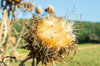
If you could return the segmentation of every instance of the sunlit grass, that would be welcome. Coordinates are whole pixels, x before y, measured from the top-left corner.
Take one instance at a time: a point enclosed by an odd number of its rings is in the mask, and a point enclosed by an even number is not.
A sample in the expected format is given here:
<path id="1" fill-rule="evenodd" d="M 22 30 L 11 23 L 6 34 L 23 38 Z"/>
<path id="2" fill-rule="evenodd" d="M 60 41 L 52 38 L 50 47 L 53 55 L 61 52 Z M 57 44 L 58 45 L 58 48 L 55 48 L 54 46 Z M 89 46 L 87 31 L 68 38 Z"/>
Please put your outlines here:
<path id="1" fill-rule="evenodd" d="M 100 66 L 100 61 L 99 63 L 100 59 L 100 54 L 99 50 L 100 52 L 100 47 L 96 48 L 91 49 L 93 48 L 89 49 L 81 50 L 78 52 L 77 53 L 77 54 L 74 59 L 67 63 L 68 64 L 63 64 L 63 66 L 65 65 L 66 66 Z M 59 66 L 59 65 L 58 64 L 58 66 Z"/>
<path id="2" fill-rule="evenodd" d="M 26 53 L 30 51 L 28 50 L 17 48 L 17 51 L 20 53 Z"/>
<path id="3" fill-rule="evenodd" d="M 83 47 L 95 45 L 96 44 L 90 43 L 85 43 L 83 44 L 77 44 L 78 47 Z"/>

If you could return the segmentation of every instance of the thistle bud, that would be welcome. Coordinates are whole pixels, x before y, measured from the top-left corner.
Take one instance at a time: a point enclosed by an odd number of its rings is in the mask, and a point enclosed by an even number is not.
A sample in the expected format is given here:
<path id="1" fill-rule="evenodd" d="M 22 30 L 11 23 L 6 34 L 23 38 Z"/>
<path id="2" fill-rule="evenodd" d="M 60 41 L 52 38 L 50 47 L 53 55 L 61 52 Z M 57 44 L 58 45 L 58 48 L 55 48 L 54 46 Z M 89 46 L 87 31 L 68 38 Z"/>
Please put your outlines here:
<path id="1" fill-rule="evenodd" d="M 42 8 L 39 6 L 37 6 L 35 10 L 36 13 L 41 14 L 42 12 Z"/>
<path id="2" fill-rule="evenodd" d="M 51 6 L 47 6 L 49 7 L 45 9 L 46 12 L 54 14 L 52 13 L 54 13 L 54 9 L 53 6 L 49 5 Z"/>

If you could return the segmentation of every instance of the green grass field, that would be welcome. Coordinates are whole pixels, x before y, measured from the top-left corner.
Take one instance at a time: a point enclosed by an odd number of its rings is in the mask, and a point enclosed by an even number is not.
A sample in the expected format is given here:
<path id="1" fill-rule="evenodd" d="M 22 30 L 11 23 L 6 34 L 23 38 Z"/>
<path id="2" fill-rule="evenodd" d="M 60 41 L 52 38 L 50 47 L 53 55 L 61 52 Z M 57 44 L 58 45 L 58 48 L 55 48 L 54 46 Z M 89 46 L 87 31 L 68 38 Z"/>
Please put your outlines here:
<path id="1" fill-rule="evenodd" d="M 58 63 L 58 62 L 56 63 L 57 64 L 57 66 L 100 66 L 100 47 L 96 47 L 96 48 L 84 49 L 84 50 L 79 50 L 79 51 L 77 51 L 76 56 L 71 61 L 68 62 L 64 62 L 64 63 L 62 62 L 61 63 Z M 91 44 L 85 44 L 85 45 L 78 45 L 78 47 L 85 47 L 85 46 L 91 46 Z M 30 61 L 27 61 L 26 66 L 31 66 L 31 62 Z M 19 62 L 18 63 L 14 63 L 14 66 L 18 66 Z M 41 63 L 38 66 L 42 66 Z M 21 53 L 23 50 L 20 51 Z M 50 66 L 50 64 L 47 65 Z M 19 51 L 19 50 L 18 51 Z M 25 51 L 24 51 L 25 52 Z"/>
<path id="2" fill-rule="evenodd" d="M 77 54 L 74 58 L 74 59 L 69 62 L 66 62 L 66 65 L 65 63 L 57 64 L 57 66 L 100 66 L 100 54 L 99 50 L 100 52 L 100 47 L 96 48 L 93 48 L 89 49 L 81 50 L 78 52 L 77 53 Z"/>
<path id="3" fill-rule="evenodd" d="M 83 47 L 95 45 L 96 44 L 89 43 L 85 43 L 83 44 L 79 44 L 76 46 L 80 47 Z"/>

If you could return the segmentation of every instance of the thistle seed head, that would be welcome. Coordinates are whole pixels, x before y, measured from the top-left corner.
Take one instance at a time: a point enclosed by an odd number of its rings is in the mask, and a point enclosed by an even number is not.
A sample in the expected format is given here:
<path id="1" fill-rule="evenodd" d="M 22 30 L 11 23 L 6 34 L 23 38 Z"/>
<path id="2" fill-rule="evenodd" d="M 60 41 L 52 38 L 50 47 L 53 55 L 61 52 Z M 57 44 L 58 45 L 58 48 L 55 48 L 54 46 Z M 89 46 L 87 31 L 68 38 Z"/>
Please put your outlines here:
<path id="1" fill-rule="evenodd" d="M 28 29 L 29 33 L 28 31 L 27 35 L 24 36 L 24 38 L 27 42 L 29 44 L 24 47 L 25 48 L 29 50 L 30 50 L 30 52 L 28 56 L 33 57 L 31 58 L 36 58 L 37 62 L 38 60 L 37 65 L 41 60 L 42 64 L 46 64 L 54 61 L 59 61 L 59 62 L 72 59 L 73 56 L 75 55 L 76 51 L 77 48 L 75 44 L 76 36 L 73 32 L 74 29 L 73 28 L 74 23 L 72 22 L 66 21 L 64 18 L 53 15 L 49 15 L 45 18 L 43 18 L 43 16 L 33 15 L 34 17 L 33 21 L 33 25 L 28 27 L 31 27 L 29 28 Z M 69 57 L 66 59 L 64 58 Z"/>
<path id="2" fill-rule="evenodd" d="M 37 6 L 35 10 L 36 13 L 41 14 L 43 12 L 41 7 L 39 6 Z"/>
<path id="3" fill-rule="evenodd" d="M 36 34 L 40 41 L 41 40 L 42 41 L 50 47 L 66 47 L 66 46 L 74 43 L 73 40 L 74 42 L 76 37 L 73 33 L 73 27 L 74 23 L 73 22 L 69 22 L 65 20 L 62 18 L 51 16 L 47 16 L 47 18 L 43 20 L 43 21 L 38 24 L 38 27 L 36 31 L 37 31 Z"/>

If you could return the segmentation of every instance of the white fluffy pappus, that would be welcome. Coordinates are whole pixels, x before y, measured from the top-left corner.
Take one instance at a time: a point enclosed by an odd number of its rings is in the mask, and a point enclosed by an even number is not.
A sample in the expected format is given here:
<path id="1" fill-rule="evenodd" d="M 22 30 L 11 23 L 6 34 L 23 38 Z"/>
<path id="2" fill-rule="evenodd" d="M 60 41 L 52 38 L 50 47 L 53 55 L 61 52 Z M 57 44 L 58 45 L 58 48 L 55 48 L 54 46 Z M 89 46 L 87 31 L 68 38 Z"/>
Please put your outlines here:
<path id="1" fill-rule="evenodd" d="M 73 32 L 74 27 L 73 29 L 74 22 L 69 22 L 63 18 L 52 16 L 48 16 L 44 19 L 43 20 L 41 23 L 39 23 L 37 30 L 37 37 L 46 44 L 50 47 L 66 47 L 66 46 L 74 43 L 76 38 L 76 36 Z"/>

